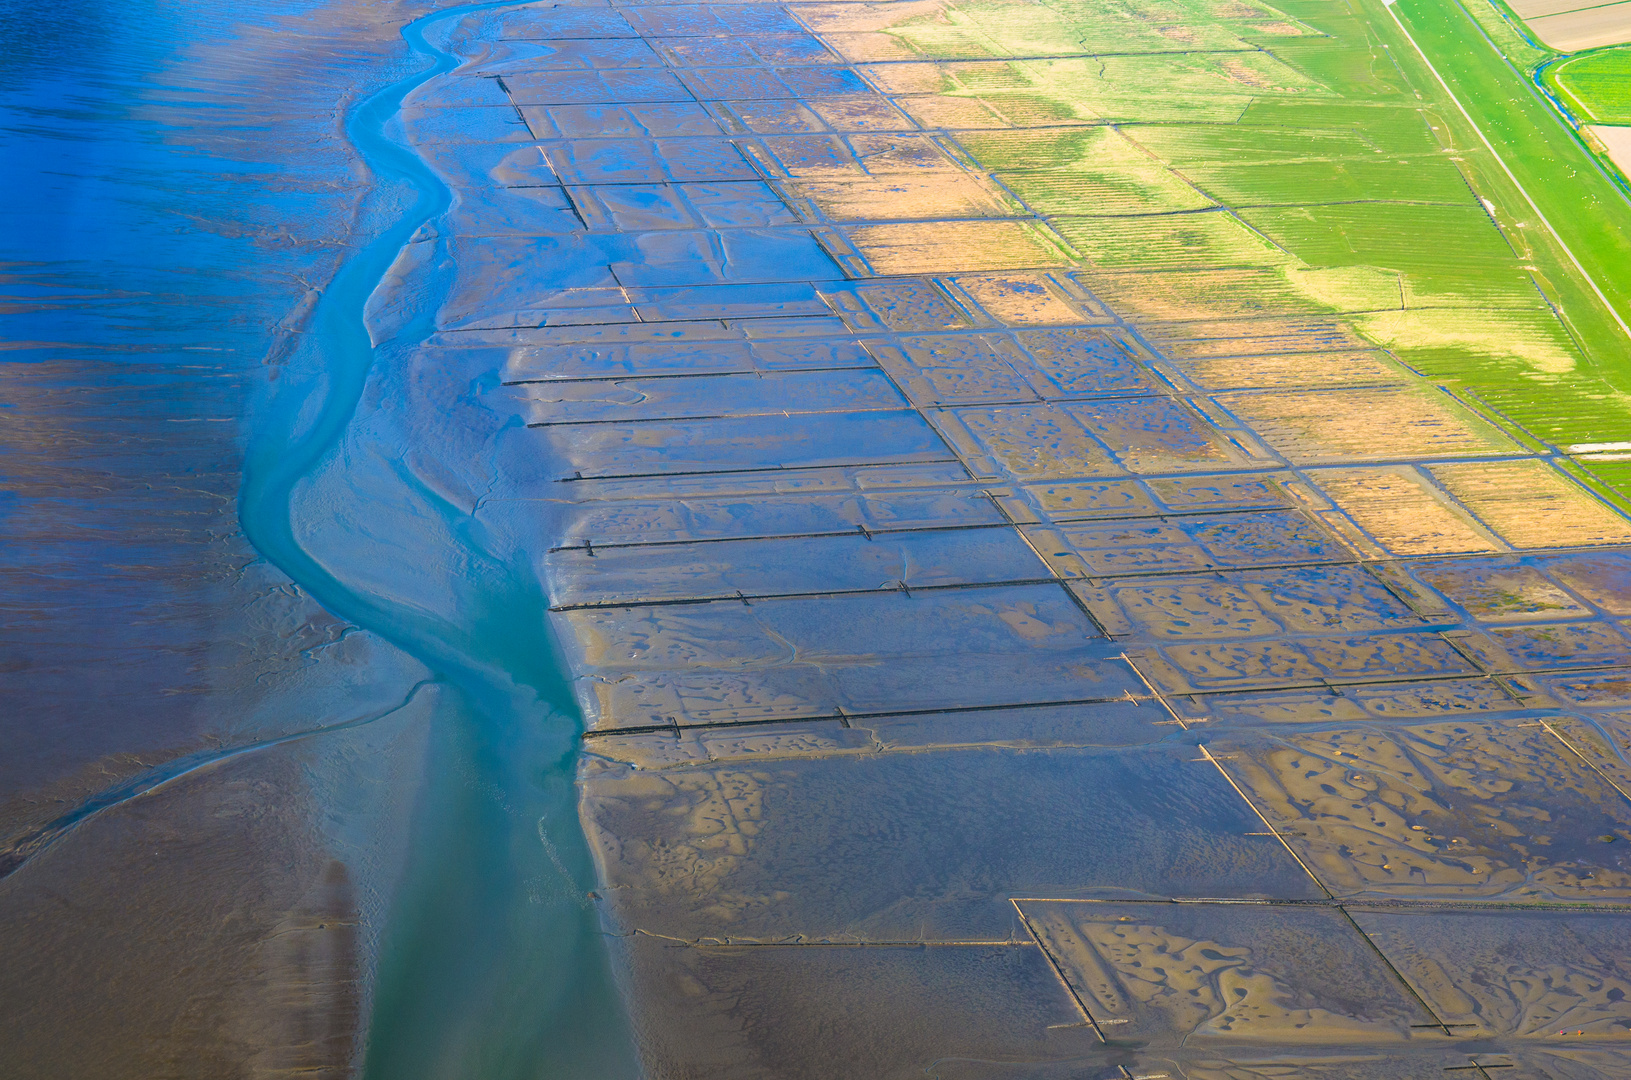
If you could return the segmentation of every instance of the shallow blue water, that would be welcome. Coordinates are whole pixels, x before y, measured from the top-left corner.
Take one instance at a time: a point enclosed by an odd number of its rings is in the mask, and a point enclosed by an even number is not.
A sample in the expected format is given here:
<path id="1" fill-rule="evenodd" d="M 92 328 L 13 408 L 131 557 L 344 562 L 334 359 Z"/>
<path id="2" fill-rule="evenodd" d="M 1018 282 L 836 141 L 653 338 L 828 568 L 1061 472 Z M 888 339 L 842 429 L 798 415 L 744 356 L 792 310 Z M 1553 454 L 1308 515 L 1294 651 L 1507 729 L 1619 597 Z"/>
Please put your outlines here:
<path id="1" fill-rule="evenodd" d="M 114 754 L 181 755 L 200 736 L 168 711 L 93 707 L 143 679 L 160 687 L 185 676 L 194 644 L 218 632 L 224 617 L 198 582 L 200 559 L 245 556 L 236 531 L 339 619 L 375 632 L 424 661 L 447 689 L 431 735 L 433 762 L 417 807 L 410 866 L 385 931 L 365 1072 L 380 1077 L 618 1076 L 634 1072 L 588 889 L 593 880 L 571 781 L 576 729 L 543 623 L 544 597 L 526 560 L 489 546 L 460 512 L 406 476 L 365 476 L 355 486 L 403 500 L 447 527 L 422 541 L 425 567 L 461 567 L 460 580 L 435 582 L 449 603 L 411 606 L 354 583 L 309 550 L 312 536 L 355 550 L 368 506 L 340 525 L 290 510 L 296 492 L 315 469 L 342 477 L 368 438 L 349 429 L 375 355 L 362 322 L 362 305 L 404 240 L 448 205 L 448 194 L 416 157 L 381 134 L 403 93 L 450 62 L 409 26 L 406 50 L 387 16 L 374 24 L 314 3 L 72 3 L 42 7 L 3 0 L 0 24 L 12 49 L 0 78 L 0 286 L 9 298 L 0 417 L 0 513 L 8 605 L 36 617 L 8 622 L 4 671 L 18 674 L 30 708 L 3 732 L 14 751 L 0 767 L 0 796 L 24 791 Z M 158 605 L 170 613 L 157 630 L 120 617 Z M 349 164 L 349 142 L 372 167 L 373 198 Z M 315 287 L 322 296 L 309 320 L 291 314 Z M 90 658 L 107 661 L 109 685 L 98 686 Z M 344 137 L 326 114 L 344 110 Z"/>

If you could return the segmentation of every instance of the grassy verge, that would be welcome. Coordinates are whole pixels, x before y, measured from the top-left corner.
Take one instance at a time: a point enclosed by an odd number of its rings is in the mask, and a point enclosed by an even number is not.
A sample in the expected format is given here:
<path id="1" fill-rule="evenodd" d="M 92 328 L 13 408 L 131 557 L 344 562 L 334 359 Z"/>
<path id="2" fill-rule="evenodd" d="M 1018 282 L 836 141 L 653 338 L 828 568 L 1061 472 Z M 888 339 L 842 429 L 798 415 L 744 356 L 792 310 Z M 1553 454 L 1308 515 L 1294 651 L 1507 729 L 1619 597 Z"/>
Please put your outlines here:
<path id="1" fill-rule="evenodd" d="M 1575 132 L 1565 124 L 1528 78 L 1502 54 L 1458 0 L 1401 0 L 1390 9 L 1413 40 L 1394 45 L 1395 54 L 1426 96 L 1442 101 L 1444 119 L 1470 149 L 1480 149 L 1486 139 L 1492 152 L 1476 156 L 1479 192 L 1494 203 L 1507 235 L 1523 237 L 1560 312 L 1576 333 L 1594 364 L 1610 382 L 1631 387 L 1631 339 L 1617 320 L 1631 320 L 1631 203 Z M 1385 37 L 1398 28 L 1379 2 L 1368 2 L 1373 24 Z"/>

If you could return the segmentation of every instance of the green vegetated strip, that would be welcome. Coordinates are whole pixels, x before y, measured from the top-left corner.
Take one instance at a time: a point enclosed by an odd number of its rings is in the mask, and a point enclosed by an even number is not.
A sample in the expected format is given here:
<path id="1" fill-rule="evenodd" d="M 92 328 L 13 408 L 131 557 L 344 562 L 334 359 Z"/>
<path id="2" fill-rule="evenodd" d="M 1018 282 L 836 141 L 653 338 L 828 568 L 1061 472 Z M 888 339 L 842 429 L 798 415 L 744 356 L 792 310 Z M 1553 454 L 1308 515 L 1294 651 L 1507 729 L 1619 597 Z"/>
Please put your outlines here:
<path id="1" fill-rule="evenodd" d="M 1456 0 L 1401 0 L 1393 8 L 1470 118 L 1493 146 L 1555 232 L 1623 319 L 1631 321 L 1631 209 L 1622 192 L 1531 83 L 1499 54 Z M 1572 322 L 1605 379 L 1621 387 L 1631 387 L 1631 342 L 1602 306 L 1565 254 L 1555 250 L 1544 268 L 1565 316 Z M 1496 162 L 1484 162 L 1479 183 L 1512 221 L 1533 222 L 1533 211 Z M 1465 122 L 1452 105 L 1444 118 L 1453 127 Z M 1408 43 L 1400 60 L 1421 62 Z M 1384 33 L 1390 28 L 1385 12 L 1376 23 Z"/>
<path id="2" fill-rule="evenodd" d="M 978 99 L 1027 130 L 963 131 L 956 137 L 971 156 L 1045 217 L 1088 260 L 1096 288 L 1128 318 L 1262 316 L 1337 313 L 1410 364 L 1554 444 L 1624 440 L 1631 429 L 1631 387 L 1631 343 L 1378 0 L 1094 0 L 1042 0 L 1019 29 L 1009 3 L 965 0 L 949 9 L 952 21 L 990 44 L 988 55 L 1024 56 L 1033 35 L 1104 56 L 1064 61 L 1016 61 L 948 77 L 939 94 Z M 1631 283 L 1630 209 L 1572 133 L 1455 0 L 1405 0 L 1407 25 L 1459 99 L 1606 294 L 1625 304 Z M 891 30 L 926 56 L 940 58 L 938 34 L 904 24 Z M 1187 39 L 1201 49 L 1183 56 L 1136 53 Z M 1624 492 L 1631 475 L 1603 474 Z"/>
<path id="3" fill-rule="evenodd" d="M 1624 320 L 1631 321 L 1631 207 L 1595 158 L 1532 85 L 1493 45 L 1458 0 L 1402 0 L 1392 8 L 1460 105 L 1439 110 L 1442 120 L 1451 130 L 1467 126 L 1461 107 L 1495 148 L 1506 168 L 1485 153 L 1467 153 L 1466 160 L 1480 194 L 1497 205 L 1497 216 L 1507 236 L 1530 245 L 1525 252 L 1562 319 L 1568 323 L 1590 364 L 1545 381 L 1511 377 L 1513 373 L 1417 363 L 1432 376 L 1464 379 L 1471 394 L 1500 415 L 1557 444 L 1624 441 L 1631 427 L 1631 341 L 1574 265 L 1576 259 Z M 1575 469 L 1582 479 L 1599 481 L 1625 501 L 1631 496 L 1631 469 L 1615 462 L 1590 462 Z M 1429 74 L 1415 79 L 1429 101 L 1443 99 L 1443 90 Z M 1403 67 L 1422 63 L 1415 49 L 1408 43 L 1393 46 Z M 1457 146 L 1483 148 L 1476 136 L 1464 130 L 1456 133 Z M 1382 11 L 1375 24 L 1385 38 L 1394 27 Z M 1545 217 L 1550 229 L 1539 228 L 1530 199 Z"/>
<path id="4" fill-rule="evenodd" d="M 1617 47 L 1584 53 L 1549 67 L 1543 75 L 1547 83 L 1581 119 L 1594 123 L 1610 125 L 1631 125 L 1631 48 Z"/>

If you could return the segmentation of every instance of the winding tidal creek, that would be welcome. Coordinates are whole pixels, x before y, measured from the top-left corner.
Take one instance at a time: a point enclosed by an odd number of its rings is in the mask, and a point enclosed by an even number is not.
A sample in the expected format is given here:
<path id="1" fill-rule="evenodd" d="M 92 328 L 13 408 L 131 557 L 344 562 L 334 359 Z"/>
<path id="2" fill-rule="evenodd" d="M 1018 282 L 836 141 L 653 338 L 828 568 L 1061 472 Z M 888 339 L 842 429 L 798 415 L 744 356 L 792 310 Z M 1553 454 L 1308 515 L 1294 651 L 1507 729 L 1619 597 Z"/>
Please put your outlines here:
<path id="1" fill-rule="evenodd" d="M 1443 46 L 1501 28 L 1428 0 L 698 3 L 85 3 L 36 10 L 0 0 L 4 319 L 0 381 L 0 1054 L 19 1077 L 722 1078 L 1073 1080 L 1510 1076 L 1570 1080 L 1626 1075 L 1631 1024 L 1631 571 L 1622 245 L 1631 239 L 1617 174 L 1551 112 L 1493 124 L 1474 85 L 1531 87 L 1506 54 Z"/>

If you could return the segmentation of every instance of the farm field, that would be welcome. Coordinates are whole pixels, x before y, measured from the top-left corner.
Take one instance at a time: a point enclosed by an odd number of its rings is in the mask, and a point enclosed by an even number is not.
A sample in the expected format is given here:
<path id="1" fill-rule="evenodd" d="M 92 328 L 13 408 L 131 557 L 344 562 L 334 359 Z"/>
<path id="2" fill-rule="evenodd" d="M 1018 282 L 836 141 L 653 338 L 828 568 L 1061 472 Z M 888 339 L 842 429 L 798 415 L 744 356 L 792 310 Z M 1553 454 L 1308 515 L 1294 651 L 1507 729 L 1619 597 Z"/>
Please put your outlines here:
<path id="1" fill-rule="evenodd" d="M 1631 125 L 1631 47 L 1600 50 L 1566 59 L 1547 68 L 1544 75 L 1548 83 L 1580 118 L 1593 123 L 1609 125 Z"/>
<path id="2" fill-rule="evenodd" d="M 1072 5 L 1045 5 L 1018 21 L 1008 5 L 968 5 L 906 17 L 889 30 L 919 55 L 941 61 L 938 87 L 914 72 L 911 86 L 895 76 L 901 108 L 925 117 L 981 106 L 1018 118 L 1019 131 L 958 133 L 960 146 L 1032 207 L 1096 269 L 1132 288 L 1130 270 L 1190 273 L 1250 268 L 1274 311 L 1339 314 L 1357 332 L 1433 378 L 1455 383 L 1542 440 L 1559 447 L 1613 442 L 1628 418 L 1621 394 L 1631 386 L 1626 320 L 1631 310 L 1631 203 L 1461 5 L 1405 2 L 1387 9 L 1379 4 L 1192 5 L 1118 6 L 1120 19 Z M 953 57 L 1022 55 L 1059 40 L 1076 40 L 1084 51 L 1115 54 L 1094 78 L 1067 79 L 1083 60 L 951 62 Z M 1619 464 L 1599 458 L 1580 463 L 1611 484 L 1623 483 Z M 1188 46 L 1180 57 L 1151 42 L 1153 20 L 1165 38 Z"/>

